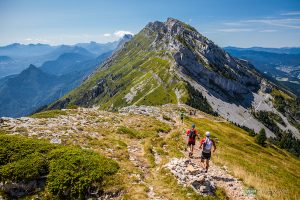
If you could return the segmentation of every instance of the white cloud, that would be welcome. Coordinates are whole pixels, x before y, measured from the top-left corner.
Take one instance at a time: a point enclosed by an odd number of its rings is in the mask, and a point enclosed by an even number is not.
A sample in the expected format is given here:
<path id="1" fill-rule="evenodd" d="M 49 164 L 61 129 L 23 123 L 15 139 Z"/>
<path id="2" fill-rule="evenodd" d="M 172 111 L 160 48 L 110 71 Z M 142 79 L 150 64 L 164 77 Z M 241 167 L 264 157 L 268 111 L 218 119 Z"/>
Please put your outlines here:
<path id="1" fill-rule="evenodd" d="M 262 30 L 259 32 L 264 32 L 268 33 L 273 32 L 277 32 L 279 30 L 269 29 L 264 29 L 266 30 Z"/>
<path id="2" fill-rule="evenodd" d="M 27 38 L 23 40 L 27 42 L 25 43 L 29 42 L 30 43 L 49 43 L 49 40 L 45 39 L 37 38 Z"/>
<path id="3" fill-rule="evenodd" d="M 120 30 L 115 32 L 114 31 L 114 35 L 119 38 L 123 37 L 126 33 L 127 34 L 133 35 L 133 33 L 129 31 Z"/>
<path id="4" fill-rule="evenodd" d="M 223 24 L 227 26 L 241 26 L 242 24 L 238 22 L 224 22 Z"/>
<path id="5" fill-rule="evenodd" d="M 281 13 L 281 15 L 288 16 L 296 15 L 300 15 L 300 11 L 288 11 L 290 12 Z"/>
<path id="6" fill-rule="evenodd" d="M 219 29 L 219 31 L 224 32 L 249 32 L 253 31 L 253 29 L 247 28 L 228 28 L 224 29 Z"/>
<path id="7" fill-rule="evenodd" d="M 105 37 L 110 37 L 112 35 L 110 33 L 106 33 L 102 35 Z"/>

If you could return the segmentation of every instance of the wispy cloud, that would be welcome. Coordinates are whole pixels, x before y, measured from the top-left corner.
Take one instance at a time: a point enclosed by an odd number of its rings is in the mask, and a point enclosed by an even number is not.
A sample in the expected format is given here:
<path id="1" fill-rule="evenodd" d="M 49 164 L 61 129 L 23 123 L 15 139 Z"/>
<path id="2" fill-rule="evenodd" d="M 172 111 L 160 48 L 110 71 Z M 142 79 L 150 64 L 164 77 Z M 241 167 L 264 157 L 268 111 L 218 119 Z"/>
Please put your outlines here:
<path id="1" fill-rule="evenodd" d="M 219 29 L 218 31 L 223 32 L 249 32 L 253 31 L 253 29 L 247 28 L 227 28 L 223 29 Z"/>
<path id="2" fill-rule="evenodd" d="M 230 26 L 240 26 L 243 24 L 239 22 L 224 22 L 223 25 Z"/>
<path id="3" fill-rule="evenodd" d="M 284 18 L 282 19 L 257 19 L 245 20 L 242 22 L 247 23 L 259 23 L 269 25 L 283 27 L 295 29 L 300 29 L 300 18 Z"/>
<path id="4" fill-rule="evenodd" d="M 126 33 L 127 34 L 133 35 L 133 33 L 129 31 L 120 30 L 115 32 L 114 31 L 114 35 L 119 38 L 123 37 Z"/>
<path id="5" fill-rule="evenodd" d="M 49 40 L 45 39 L 37 38 L 27 38 L 23 41 L 25 41 L 29 43 L 49 43 Z"/>
<path id="6" fill-rule="evenodd" d="M 105 37 L 110 37 L 112 35 L 110 33 L 106 33 L 102 35 Z"/>
<path id="7" fill-rule="evenodd" d="M 286 16 L 300 15 L 300 11 L 291 11 L 287 12 L 281 13 L 281 15 Z"/>
<path id="8" fill-rule="evenodd" d="M 276 32 L 279 30 L 270 29 L 266 29 L 264 30 L 260 30 L 259 32 L 267 33 Z"/>

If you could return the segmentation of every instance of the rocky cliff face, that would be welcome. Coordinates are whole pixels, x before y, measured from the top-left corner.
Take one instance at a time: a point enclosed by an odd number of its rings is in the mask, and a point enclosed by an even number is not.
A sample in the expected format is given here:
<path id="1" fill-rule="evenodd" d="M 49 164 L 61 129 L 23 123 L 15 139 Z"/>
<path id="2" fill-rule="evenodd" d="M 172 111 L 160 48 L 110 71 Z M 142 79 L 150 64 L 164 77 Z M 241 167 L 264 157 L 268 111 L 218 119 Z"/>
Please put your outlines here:
<path id="1" fill-rule="evenodd" d="M 266 126 L 257 119 L 253 117 L 252 113 L 261 110 L 275 110 L 270 93 L 275 86 L 267 80 L 247 61 L 234 58 L 227 53 L 192 27 L 176 19 L 170 18 L 165 22 L 151 22 L 112 56 L 102 65 L 79 87 L 58 102 L 54 103 L 50 108 L 61 108 L 54 105 L 67 105 L 59 103 L 68 97 L 68 104 L 87 106 L 99 105 L 103 109 L 113 110 L 130 105 L 160 105 L 168 103 L 179 104 L 187 104 L 211 114 L 217 113 L 228 120 L 258 132 L 261 128 L 265 128 L 268 136 L 276 136 Z M 285 116 L 281 116 L 287 123 L 285 130 L 290 130 L 296 137 L 300 136 L 299 131 L 287 120 Z"/>

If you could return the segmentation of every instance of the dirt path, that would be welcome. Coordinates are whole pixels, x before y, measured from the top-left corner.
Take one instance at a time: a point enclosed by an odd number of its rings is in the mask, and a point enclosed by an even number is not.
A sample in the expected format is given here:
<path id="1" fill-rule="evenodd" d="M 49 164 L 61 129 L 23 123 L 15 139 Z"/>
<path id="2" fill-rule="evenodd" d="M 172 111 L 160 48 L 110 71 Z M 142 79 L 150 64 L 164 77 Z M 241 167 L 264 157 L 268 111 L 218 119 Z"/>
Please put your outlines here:
<path id="1" fill-rule="evenodd" d="M 209 187 L 214 187 L 214 183 L 218 187 L 224 189 L 227 195 L 230 199 L 239 200 L 251 200 L 255 199 L 255 196 L 248 194 L 245 186 L 242 181 L 238 180 L 238 178 L 234 177 L 228 173 L 227 169 L 224 165 L 222 168 L 216 165 L 210 160 L 210 165 L 209 169 L 207 173 L 205 173 L 202 163 L 200 161 L 201 150 L 199 148 L 199 141 L 197 141 L 194 150 L 193 157 L 189 159 L 189 150 L 187 147 L 187 151 L 183 152 L 186 159 L 177 161 L 179 166 L 180 164 L 182 169 L 178 168 L 177 167 L 178 171 L 174 170 L 171 172 L 176 176 L 186 176 L 190 177 L 189 175 L 184 173 L 178 174 L 178 172 L 190 171 L 193 176 L 199 177 L 209 181 L 209 184 L 213 185 Z M 175 126 L 182 132 L 186 130 L 187 126 L 180 121 L 176 120 Z M 188 137 L 184 134 L 181 135 L 186 142 Z M 186 182 L 193 182 L 193 179 L 186 178 Z M 204 189 L 198 188 L 201 194 Z M 171 165 L 171 168 L 177 168 L 173 165 Z M 211 154 L 214 156 L 214 153 Z"/>

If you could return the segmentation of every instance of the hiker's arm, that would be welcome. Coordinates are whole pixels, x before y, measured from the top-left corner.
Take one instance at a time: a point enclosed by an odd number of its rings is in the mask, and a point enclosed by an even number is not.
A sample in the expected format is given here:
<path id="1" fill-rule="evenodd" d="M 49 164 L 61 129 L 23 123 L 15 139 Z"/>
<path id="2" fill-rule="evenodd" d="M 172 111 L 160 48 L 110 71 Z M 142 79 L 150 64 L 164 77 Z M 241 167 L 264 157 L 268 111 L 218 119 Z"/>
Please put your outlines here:
<path id="1" fill-rule="evenodd" d="M 202 149 L 203 141 L 203 140 L 200 141 L 200 145 L 199 149 Z"/>
<path id="2" fill-rule="evenodd" d="M 214 146 L 213 152 L 217 151 L 216 150 L 216 146 L 214 140 L 213 142 L 213 148 Z"/>

